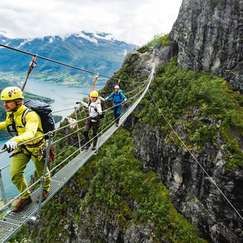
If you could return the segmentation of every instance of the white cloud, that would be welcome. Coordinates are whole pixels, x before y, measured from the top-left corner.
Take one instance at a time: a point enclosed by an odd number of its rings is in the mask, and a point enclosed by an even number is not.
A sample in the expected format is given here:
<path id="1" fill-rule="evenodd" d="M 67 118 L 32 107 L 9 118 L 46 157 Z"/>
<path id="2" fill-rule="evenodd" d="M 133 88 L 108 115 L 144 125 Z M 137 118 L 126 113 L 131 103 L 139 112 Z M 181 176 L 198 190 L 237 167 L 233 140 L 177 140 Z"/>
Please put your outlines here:
<path id="1" fill-rule="evenodd" d="M 91 32 L 98 31 L 112 33 L 116 38 L 138 44 L 143 44 L 148 41 L 156 34 L 165 33 L 169 32 L 177 16 L 182 0 L 171 0 L 167 1 L 161 0 L 74 0 L 44 0 L 40 1 L 26 0 L 1 0 L 0 5 L 0 31 L 6 31 L 10 37 L 22 37 L 26 38 L 37 37 L 48 35 L 74 33 L 83 30 Z"/>

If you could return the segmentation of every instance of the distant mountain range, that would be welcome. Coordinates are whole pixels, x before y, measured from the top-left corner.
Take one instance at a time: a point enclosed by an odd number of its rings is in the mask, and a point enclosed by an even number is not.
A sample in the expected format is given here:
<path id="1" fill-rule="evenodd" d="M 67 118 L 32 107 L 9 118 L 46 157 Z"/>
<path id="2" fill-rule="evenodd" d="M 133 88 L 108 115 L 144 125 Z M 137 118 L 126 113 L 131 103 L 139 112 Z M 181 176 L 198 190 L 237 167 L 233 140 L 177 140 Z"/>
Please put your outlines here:
<path id="1" fill-rule="evenodd" d="M 5 34 L 0 31 L 0 43 L 23 50 L 29 51 L 39 55 L 48 57 L 54 59 L 86 69 L 87 69 L 110 76 L 117 70 L 119 69 L 127 53 L 136 48 L 136 46 L 122 41 L 117 40 L 107 33 L 90 33 L 82 31 L 79 33 L 71 34 L 63 36 L 47 36 L 40 38 L 27 39 L 15 38 L 8 38 Z M 47 81 L 45 82 L 52 81 L 70 86 L 89 87 L 92 77 L 90 75 L 45 61 L 41 60 L 37 60 L 37 66 L 31 76 L 33 78 L 38 82 L 38 80 Z M 21 54 L 4 48 L 0 48 L 0 90 L 5 87 L 12 85 L 19 85 L 24 79 L 31 57 L 27 56 Z M 4 119 L 4 113 L 0 103 L 0 120 Z M 105 80 L 100 79 L 99 86 L 103 87 Z M 33 96 L 36 98 L 45 99 L 44 97 Z"/>
<path id="2" fill-rule="evenodd" d="M 136 46 L 122 41 L 117 40 L 107 33 L 90 33 L 82 31 L 78 33 L 62 36 L 46 36 L 41 38 L 25 39 L 12 39 L 0 34 L 0 43 L 31 52 L 58 60 L 63 62 L 81 67 L 86 69 L 90 69 L 102 74 L 110 75 L 121 66 L 122 63 L 126 54 L 136 48 Z M 27 68 L 31 58 L 3 48 L 0 48 L 0 72 L 24 72 Z M 57 65 L 39 59 L 37 68 L 39 72 L 67 72 L 73 74 L 77 74 L 77 71 L 67 69 Z"/>

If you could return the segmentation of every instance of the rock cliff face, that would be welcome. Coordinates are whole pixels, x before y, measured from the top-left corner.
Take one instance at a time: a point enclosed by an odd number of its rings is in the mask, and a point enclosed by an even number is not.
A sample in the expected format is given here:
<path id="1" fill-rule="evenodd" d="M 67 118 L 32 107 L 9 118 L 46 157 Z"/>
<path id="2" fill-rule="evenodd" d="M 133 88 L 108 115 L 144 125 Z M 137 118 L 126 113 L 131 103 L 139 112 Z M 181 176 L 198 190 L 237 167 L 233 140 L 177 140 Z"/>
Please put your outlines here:
<path id="1" fill-rule="evenodd" d="M 162 181 L 170 191 L 171 198 L 176 208 L 194 224 L 198 226 L 205 238 L 212 242 L 242 242 L 243 238 L 242 228 L 243 226 L 242 222 L 229 205 L 221 195 L 218 190 L 211 182 L 188 152 L 178 146 L 166 143 L 164 134 L 154 127 L 146 126 L 137 123 L 134 127 L 134 135 L 136 143 L 136 152 L 139 159 L 143 161 L 143 166 L 145 170 L 152 169 L 157 172 Z M 221 188 L 233 204 L 242 212 L 243 210 L 243 197 L 240 191 L 243 186 L 243 170 L 236 170 L 233 172 L 226 172 L 224 166 L 226 162 L 224 158 L 221 150 L 216 148 L 222 146 L 222 141 L 219 140 L 217 145 L 206 144 L 203 150 L 200 154 L 196 154 L 197 159 L 201 163 L 211 176 Z M 180 135 L 186 137 L 186 133 Z"/>
<path id="2" fill-rule="evenodd" d="M 201 70 L 211 72 L 225 77 L 232 85 L 237 90 L 243 91 L 243 1 L 239 0 L 183 0 L 179 15 L 169 36 L 178 44 L 178 56 L 177 61 L 182 67 L 192 69 L 197 71 Z M 228 206 L 224 199 L 220 197 L 217 189 L 210 182 L 209 178 L 203 174 L 198 166 L 192 162 L 191 156 L 183 151 L 173 146 L 169 146 L 164 143 L 163 136 L 159 135 L 154 129 L 148 128 L 147 133 L 143 140 L 139 138 L 137 146 L 139 156 L 145 161 L 144 166 L 154 167 L 160 176 L 162 180 L 170 189 L 173 200 L 178 209 L 191 219 L 204 233 L 209 235 L 209 239 L 215 242 L 239 242 L 243 241 L 242 229 L 242 223 Z M 218 145 L 214 146 L 206 144 L 201 154 L 197 154 L 197 158 L 201 164 L 210 170 L 210 175 L 223 189 L 226 194 L 242 214 L 243 196 L 239 191 L 243 184 L 243 170 L 238 170 L 231 172 L 225 172 L 224 167 L 226 162 L 223 156 L 223 152 L 219 148 L 223 144 L 220 136 L 217 141 Z M 153 153 L 149 152 L 148 145 L 145 140 L 149 141 L 154 140 L 159 146 L 153 149 Z"/>
<path id="3" fill-rule="evenodd" d="M 183 1 L 178 18 L 175 23 L 171 33 L 171 38 L 178 43 L 179 49 L 178 61 L 183 67 L 190 68 L 197 70 L 203 70 L 213 72 L 223 76 L 228 79 L 234 88 L 243 91 L 243 0 L 183 0 Z"/>

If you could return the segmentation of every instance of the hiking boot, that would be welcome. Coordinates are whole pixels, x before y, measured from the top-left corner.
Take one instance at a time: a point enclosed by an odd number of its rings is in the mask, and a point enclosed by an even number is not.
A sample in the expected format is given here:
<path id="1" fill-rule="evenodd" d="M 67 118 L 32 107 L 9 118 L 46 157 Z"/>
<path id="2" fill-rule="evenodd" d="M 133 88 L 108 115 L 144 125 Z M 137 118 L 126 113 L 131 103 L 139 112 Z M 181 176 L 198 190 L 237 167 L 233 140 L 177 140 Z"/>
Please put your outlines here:
<path id="1" fill-rule="evenodd" d="M 47 199 L 49 195 L 49 191 L 45 190 L 44 191 L 43 189 L 42 194 L 39 195 L 38 198 L 37 202 L 39 203 L 40 201 L 43 202 Z"/>
<path id="2" fill-rule="evenodd" d="M 42 195 L 42 202 L 46 200 L 47 199 L 49 195 L 49 191 L 45 190 L 43 190 Z"/>
<path id="3" fill-rule="evenodd" d="M 29 198 L 20 198 L 16 200 L 14 204 L 15 204 L 13 210 L 12 208 L 12 212 L 16 213 L 20 212 L 26 208 L 26 207 L 32 203 L 32 201 L 31 197 L 27 197 Z"/>
<path id="4" fill-rule="evenodd" d="M 86 145 L 82 147 L 81 150 L 88 150 L 90 146 L 91 145 Z"/>
<path id="5" fill-rule="evenodd" d="M 96 146 L 93 146 L 92 149 L 93 152 L 94 150 L 94 154 L 97 154 L 97 150 Z"/>

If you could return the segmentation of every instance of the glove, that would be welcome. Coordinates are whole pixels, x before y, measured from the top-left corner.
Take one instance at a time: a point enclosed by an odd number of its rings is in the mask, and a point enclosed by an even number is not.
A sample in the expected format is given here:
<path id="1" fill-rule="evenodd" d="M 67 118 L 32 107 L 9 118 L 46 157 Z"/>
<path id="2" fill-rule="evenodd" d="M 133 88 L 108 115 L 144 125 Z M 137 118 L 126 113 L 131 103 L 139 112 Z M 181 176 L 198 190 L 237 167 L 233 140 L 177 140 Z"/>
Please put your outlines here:
<path id="1" fill-rule="evenodd" d="M 66 118 L 69 124 L 70 124 L 70 128 L 73 129 L 77 126 L 77 121 L 74 119 L 70 117 L 68 117 Z"/>
<path id="2" fill-rule="evenodd" d="M 4 144 L 3 149 L 7 149 L 8 153 L 9 153 L 16 149 L 17 147 L 17 142 L 10 140 L 8 141 Z"/>

